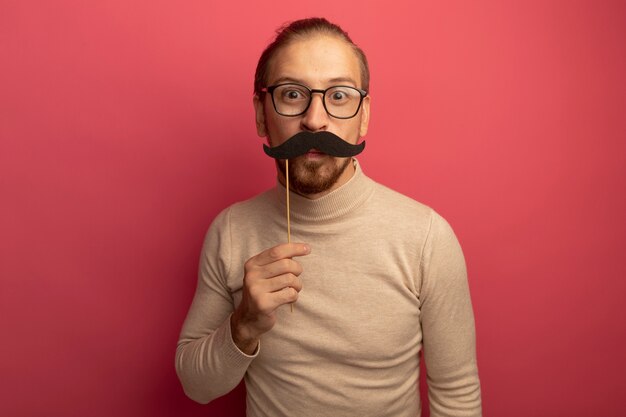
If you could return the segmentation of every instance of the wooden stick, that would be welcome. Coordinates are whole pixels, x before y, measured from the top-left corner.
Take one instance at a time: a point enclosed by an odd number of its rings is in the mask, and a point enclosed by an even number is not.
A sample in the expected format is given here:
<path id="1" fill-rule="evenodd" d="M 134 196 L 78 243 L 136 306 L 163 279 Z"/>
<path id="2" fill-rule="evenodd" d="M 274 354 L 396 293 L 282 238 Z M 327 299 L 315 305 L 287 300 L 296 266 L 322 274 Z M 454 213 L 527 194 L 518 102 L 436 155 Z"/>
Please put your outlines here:
<path id="1" fill-rule="evenodd" d="M 291 243 L 290 228 L 290 201 L 289 194 L 290 194 L 289 187 L 289 166 L 288 159 L 286 159 L 285 162 L 286 189 L 286 197 L 287 219 L 287 227 L 288 243 Z M 290 305 L 290 312 L 293 313 L 293 302 Z"/>
<path id="2" fill-rule="evenodd" d="M 290 214 L 289 181 L 289 166 L 288 159 L 285 160 L 286 182 L 286 196 L 287 218 L 287 225 L 288 243 L 291 243 L 290 228 Z"/>

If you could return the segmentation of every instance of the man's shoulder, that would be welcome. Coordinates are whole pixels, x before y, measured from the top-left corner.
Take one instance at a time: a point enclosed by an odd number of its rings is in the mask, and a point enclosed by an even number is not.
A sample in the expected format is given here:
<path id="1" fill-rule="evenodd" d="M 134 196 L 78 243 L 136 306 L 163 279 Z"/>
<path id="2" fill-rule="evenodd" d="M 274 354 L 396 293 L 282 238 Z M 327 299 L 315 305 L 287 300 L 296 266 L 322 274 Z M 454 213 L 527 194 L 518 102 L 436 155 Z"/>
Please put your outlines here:
<path id="1" fill-rule="evenodd" d="M 430 206 L 380 183 L 374 182 L 374 191 L 364 214 L 369 220 L 370 225 L 378 230 L 382 230 L 394 236 L 398 242 L 411 242 L 420 241 L 424 243 L 429 238 L 448 239 L 455 235 L 446 219 Z"/>
<path id="2" fill-rule="evenodd" d="M 387 186 L 372 180 L 374 185 L 373 202 L 377 210 L 384 210 L 383 212 L 395 216 L 402 216 L 406 218 L 419 219 L 429 221 L 436 212 L 430 206 L 411 197 L 401 193 Z"/>
<path id="3" fill-rule="evenodd" d="M 235 202 L 224 208 L 214 219 L 214 223 L 226 223 L 257 222 L 272 215 L 272 213 L 277 211 L 276 191 L 274 187 L 247 199 Z"/>
<path id="4" fill-rule="evenodd" d="M 375 189 L 372 207 L 372 210 L 382 214 L 390 224 L 395 223 L 404 225 L 406 230 L 422 229 L 429 232 L 438 233 L 439 230 L 449 229 L 449 233 L 453 233 L 452 229 L 448 221 L 436 210 L 432 207 L 411 197 L 401 193 L 387 186 L 372 180 L 374 184 Z"/>
<path id="5" fill-rule="evenodd" d="M 259 209 L 273 207 L 276 205 L 276 190 L 274 186 L 251 197 L 234 203 L 229 206 L 228 209 L 239 214 L 240 213 L 244 214 L 252 212 L 258 212 Z"/>

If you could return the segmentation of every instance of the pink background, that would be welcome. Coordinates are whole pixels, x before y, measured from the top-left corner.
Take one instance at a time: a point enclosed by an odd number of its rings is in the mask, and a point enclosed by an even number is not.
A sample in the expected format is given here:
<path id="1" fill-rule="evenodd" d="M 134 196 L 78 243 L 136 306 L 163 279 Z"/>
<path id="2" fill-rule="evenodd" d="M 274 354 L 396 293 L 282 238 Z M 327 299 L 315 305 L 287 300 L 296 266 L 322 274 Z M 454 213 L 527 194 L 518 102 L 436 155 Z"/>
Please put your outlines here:
<path id="1" fill-rule="evenodd" d="M 626 369 L 625 257 L 626 219 L 626 7 L 623 1 L 428 2 L 414 1 L 319 1 L 295 6 L 294 2 L 118 1 L 99 2 L 2 0 L 0 14 L 0 416 L 244 416 L 242 388 L 204 407 L 185 398 L 173 368 L 176 340 L 195 287 L 197 262 L 203 236 L 213 217 L 228 204 L 251 196 L 275 184 L 273 162 L 262 153 L 261 139 L 256 136 L 251 102 L 252 78 L 258 56 L 281 22 L 321 14 L 343 25 L 370 57 L 372 116 L 367 149 L 359 160 L 370 177 L 435 208 L 453 225 L 464 248 L 477 323 L 478 356 L 485 416 L 622 416 Z"/>

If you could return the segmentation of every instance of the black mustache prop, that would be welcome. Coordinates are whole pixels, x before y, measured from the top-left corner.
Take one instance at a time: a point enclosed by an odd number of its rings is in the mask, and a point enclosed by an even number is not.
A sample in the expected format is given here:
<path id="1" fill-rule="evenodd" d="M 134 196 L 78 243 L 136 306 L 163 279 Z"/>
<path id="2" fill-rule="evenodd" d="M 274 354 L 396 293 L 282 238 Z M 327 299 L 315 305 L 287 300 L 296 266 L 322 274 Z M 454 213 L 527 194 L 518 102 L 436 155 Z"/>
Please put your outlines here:
<path id="1" fill-rule="evenodd" d="M 288 159 L 297 157 L 306 153 L 311 149 L 315 149 L 326 154 L 337 157 L 349 157 L 354 156 L 362 152 L 365 146 L 365 140 L 357 145 L 350 144 L 331 132 L 323 131 L 314 133 L 306 131 L 303 131 L 296 134 L 280 145 L 273 147 L 263 145 L 265 153 L 269 156 L 276 159 Z"/>

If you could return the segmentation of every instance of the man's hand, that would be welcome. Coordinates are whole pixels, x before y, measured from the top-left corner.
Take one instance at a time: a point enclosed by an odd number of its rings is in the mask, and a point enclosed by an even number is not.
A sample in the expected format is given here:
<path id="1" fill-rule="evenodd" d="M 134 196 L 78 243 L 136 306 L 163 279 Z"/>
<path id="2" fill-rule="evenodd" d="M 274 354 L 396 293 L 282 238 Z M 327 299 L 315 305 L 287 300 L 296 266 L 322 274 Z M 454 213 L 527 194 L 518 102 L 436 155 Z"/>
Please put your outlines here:
<path id="1" fill-rule="evenodd" d="M 242 352 L 251 355 L 256 349 L 261 335 L 271 329 L 276 322 L 275 310 L 282 305 L 295 302 L 302 287 L 302 283 L 299 276 L 302 272 L 302 266 L 291 258 L 297 256 L 303 256 L 311 253 L 308 245 L 300 243 L 287 243 L 270 248 L 249 259 L 245 264 L 245 275 L 243 279 L 242 301 L 231 317 L 231 332 L 235 343 Z"/>

